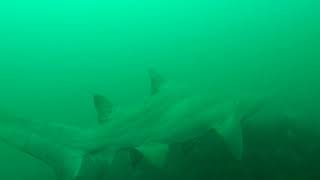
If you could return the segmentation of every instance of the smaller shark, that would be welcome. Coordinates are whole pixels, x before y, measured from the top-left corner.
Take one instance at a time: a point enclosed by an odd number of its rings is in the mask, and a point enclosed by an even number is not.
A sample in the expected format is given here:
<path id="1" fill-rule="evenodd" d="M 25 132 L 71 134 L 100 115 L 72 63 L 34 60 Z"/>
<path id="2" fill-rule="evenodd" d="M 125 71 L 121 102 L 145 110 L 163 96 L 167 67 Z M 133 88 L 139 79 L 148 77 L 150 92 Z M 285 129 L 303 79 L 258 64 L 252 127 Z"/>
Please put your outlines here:
<path id="1" fill-rule="evenodd" d="M 149 162 L 153 165 L 159 167 L 164 165 L 169 149 L 169 145 L 194 139 L 214 129 L 223 139 L 233 157 L 240 161 L 243 151 L 242 129 L 241 125 L 242 121 L 258 111 L 261 106 L 259 101 L 251 103 L 235 98 L 218 96 L 209 91 L 198 92 L 189 88 L 172 85 L 154 70 L 149 70 L 151 85 L 150 97 L 140 105 L 128 109 L 114 108 L 113 104 L 105 97 L 101 95 L 94 95 L 93 99 L 97 114 L 97 126 L 87 129 L 69 126 L 63 124 L 42 122 L 28 121 L 3 113 L 0 117 L 1 124 L 0 129 L 0 140 L 44 162 L 54 170 L 60 180 L 93 180 L 103 179 L 107 168 L 112 162 L 113 158 L 118 151 L 126 149 L 131 152 L 138 152 Z M 131 153 L 132 161 L 139 161 L 135 153 Z"/>

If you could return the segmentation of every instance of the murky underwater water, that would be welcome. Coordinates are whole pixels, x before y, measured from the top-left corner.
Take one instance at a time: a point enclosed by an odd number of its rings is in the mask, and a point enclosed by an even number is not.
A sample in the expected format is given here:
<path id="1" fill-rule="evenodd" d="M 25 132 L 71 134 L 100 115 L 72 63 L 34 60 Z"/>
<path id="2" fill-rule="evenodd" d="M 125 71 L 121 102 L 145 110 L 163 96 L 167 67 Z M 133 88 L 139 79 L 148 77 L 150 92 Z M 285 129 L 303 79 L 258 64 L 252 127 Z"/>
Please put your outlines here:
<path id="1" fill-rule="evenodd" d="M 106 170 L 106 179 L 246 179 L 320 179 L 317 163 L 320 159 L 319 129 L 320 125 L 319 103 L 320 97 L 320 50 L 319 2 L 311 0 L 273 0 L 265 2 L 250 0 L 234 1 L 181 0 L 161 1 L 131 0 L 114 1 L 88 0 L 44 0 L 16 0 L 0 3 L 0 107 L 20 117 L 47 122 L 60 122 L 85 128 L 97 125 L 92 95 L 98 93 L 108 96 L 115 104 L 134 105 L 145 101 L 149 92 L 149 81 L 146 69 L 151 67 L 162 73 L 168 79 L 185 83 L 192 87 L 207 89 L 212 88 L 214 93 L 224 96 L 229 93 L 240 95 L 251 95 L 271 97 L 271 102 L 262 111 L 243 124 L 244 152 L 242 161 L 233 160 L 220 137 L 213 132 L 200 138 L 194 146 L 185 149 L 185 145 L 172 145 L 165 168 L 157 169 L 145 163 L 135 168 L 132 167 L 125 152 L 119 153 L 110 169 Z M 56 179 L 54 172 L 45 164 L 3 143 L 0 147 L 0 179 L 49 179 Z"/>

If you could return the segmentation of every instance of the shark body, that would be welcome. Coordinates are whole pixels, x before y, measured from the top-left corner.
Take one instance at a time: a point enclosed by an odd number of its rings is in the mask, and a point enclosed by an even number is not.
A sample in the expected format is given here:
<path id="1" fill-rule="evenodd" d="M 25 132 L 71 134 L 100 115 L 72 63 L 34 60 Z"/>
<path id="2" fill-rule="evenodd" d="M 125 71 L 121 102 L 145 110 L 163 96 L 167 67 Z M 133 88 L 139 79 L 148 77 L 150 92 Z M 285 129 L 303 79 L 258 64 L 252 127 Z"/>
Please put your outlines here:
<path id="1" fill-rule="evenodd" d="M 233 98 L 224 98 L 213 95 L 211 92 L 194 92 L 185 88 L 179 88 L 170 86 L 161 76 L 150 70 L 151 88 L 151 95 L 149 99 L 141 105 L 134 107 L 128 111 L 114 110 L 111 102 L 105 97 L 98 95 L 94 96 L 94 103 L 98 113 L 99 126 L 88 129 L 82 129 L 61 124 L 33 122 L 29 121 L 24 124 L 18 121 L 20 123 L 13 123 L 9 121 L 18 122 L 16 118 L 8 116 L 0 117 L 10 122 L 0 126 L 0 139 L 10 145 L 44 162 L 54 169 L 59 179 L 66 180 L 83 180 L 102 179 L 104 175 L 106 168 L 111 162 L 116 152 L 122 149 L 133 149 L 142 154 L 145 159 L 155 166 L 163 166 L 169 149 L 169 144 L 187 141 L 202 135 L 211 130 L 215 130 L 224 140 L 232 155 L 237 159 L 241 159 L 243 149 L 242 136 L 241 121 L 256 110 L 255 105 L 243 111 L 241 101 Z"/>

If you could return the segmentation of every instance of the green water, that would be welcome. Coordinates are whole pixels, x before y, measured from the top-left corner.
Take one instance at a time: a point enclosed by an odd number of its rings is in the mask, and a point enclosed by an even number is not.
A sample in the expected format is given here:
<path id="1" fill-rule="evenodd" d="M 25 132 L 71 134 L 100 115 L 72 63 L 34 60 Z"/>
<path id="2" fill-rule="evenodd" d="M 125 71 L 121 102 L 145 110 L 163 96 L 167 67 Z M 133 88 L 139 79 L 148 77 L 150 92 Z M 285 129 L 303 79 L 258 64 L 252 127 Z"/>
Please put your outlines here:
<path id="1" fill-rule="evenodd" d="M 83 127 L 95 125 L 95 113 L 91 100 L 92 93 L 106 94 L 113 101 L 119 104 L 132 104 L 142 101 L 148 93 L 149 82 L 146 71 L 149 67 L 155 68 L 167 78 L 183 82 L 195 87 L 214 88 L 220 93 L 228 92 L 272 96 L 277 105 L 290 109 L 290 113 L 295 117 L 295 127 L 304 135 L 288 140 L 284 136 L 277 122 L 278 106 L 269 107 L 273 113 L 265 113 L 261 119 L 268 119 L 271 123 L 248 125 L 246 133 L 248 143 L 246 159 L 242 163 L 232 161 L 222 153 L 210 153 L 209 151 L 216 148 L 209 140 L 204 139 L 199 151 L 187 158 L 180 157 L 178 152 L 170 158 L 169 172 L 164 173 L 149 169 L 135 179 L 148 179 L 156 174 L 159 179 L 249 179 L 318 179 L 320 175 L 317 163 L 320 158 L 319 132 L 320 124 L 319 104 L 320 96 L 320 3 L 315 0 L 273 0 L 265 1 L 243 0 L 158 0 L 152 1 L 138 0 L 105 1 L 99 0 L 15 0 L 0 2 L 0 106 L 20 116 L 36 120 L 61 122 Z M 53 172 L 42 163 L 13 149 L 1 144 L 0 163 L 0 179 L 55 179 Z M 124 175 L 118 177 L 119 173 L 114 179 L 129 178 Z M 270 147 L 280 147 L 277 151 Z"/>

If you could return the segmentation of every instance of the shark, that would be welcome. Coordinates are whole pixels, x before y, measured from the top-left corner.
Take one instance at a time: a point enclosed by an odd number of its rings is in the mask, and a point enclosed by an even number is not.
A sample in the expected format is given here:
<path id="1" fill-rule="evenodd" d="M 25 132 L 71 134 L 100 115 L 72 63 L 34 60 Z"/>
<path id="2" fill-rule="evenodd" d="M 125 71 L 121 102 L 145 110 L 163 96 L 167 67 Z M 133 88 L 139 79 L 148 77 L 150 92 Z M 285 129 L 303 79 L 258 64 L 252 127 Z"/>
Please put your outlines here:
<path id="1" fill-rule="evenodd" d="M 130 152 L 132 162 L 141 162 L 138 154 L 155 167 L 163 167 L 170 149 L 170 144 L 185 142 L 203 135 L 212 130 L 216 131 L 225 143 L 231 155 L 237 160 L 241 160 L 243 152 L 242 121 L 258 111 L 261 103 L 247 103 L 239 98 L 218 96 L 211 91 L 198 92 L 191 88 L 174 85 L 157 72 L 151 69 L 148 72 L 150 79 L 150 94 L 147 99 L 138 105 L 128 108 L 115 107 L 107 97 L 97 94 L 93 96 L 93 103 L 97 112 L 97 125 L 89 128 L 81 128 L 60 123 L 26 120 L 4 113 L 0 113 L 0 140 L 9 145 L 45 163 L 52 168 L 60 180 L 99 180 L 105 177 L 106 168 L 111 164 L 116 154 L 121 150 L 126 150 Z"/>

